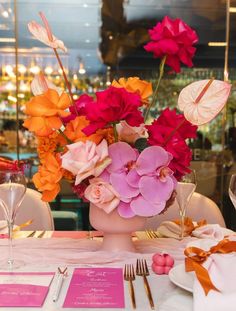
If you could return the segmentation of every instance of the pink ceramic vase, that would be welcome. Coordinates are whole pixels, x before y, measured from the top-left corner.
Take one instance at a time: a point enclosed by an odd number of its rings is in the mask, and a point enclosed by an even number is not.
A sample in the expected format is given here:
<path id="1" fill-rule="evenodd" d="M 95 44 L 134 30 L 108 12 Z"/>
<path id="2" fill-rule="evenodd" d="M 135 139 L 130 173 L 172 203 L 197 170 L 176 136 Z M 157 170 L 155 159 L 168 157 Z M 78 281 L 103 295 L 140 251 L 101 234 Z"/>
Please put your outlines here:
<path id="1" fill-rule="evenodd" d="M 136 216 L 131 218 L 124 218 L 119 215 L 116 209 L 108 214 L 93 204 L 90 204 L 90 215 L 89 213 L 90 223 L 93 228 L 99 231 L 102 231 L 104 235 L 102 244 L 100 250 L 111 251 L 125 251 L 136 252 L 132 239 L 132 232 L 139 231 L 143 229 L 147 218 L 145 217 Z"/>

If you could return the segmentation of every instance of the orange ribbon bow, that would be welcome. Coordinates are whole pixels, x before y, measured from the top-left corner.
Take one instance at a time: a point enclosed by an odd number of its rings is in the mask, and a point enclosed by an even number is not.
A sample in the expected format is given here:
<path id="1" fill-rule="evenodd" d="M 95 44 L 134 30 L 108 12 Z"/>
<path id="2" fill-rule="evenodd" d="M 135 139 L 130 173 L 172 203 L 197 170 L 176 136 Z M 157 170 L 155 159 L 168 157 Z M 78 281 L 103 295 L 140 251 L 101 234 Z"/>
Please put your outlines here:
<path id="1" fill-rule="evenodd" d="M 207 269 L 202 266 L 202 265 L 207 259 L 211 254 L 216 253 L 224 254 L 232 252 L 236 252 L 236 241 L 230 241 L 227 239 L 225 239 L 221 241 L 216 245 L 212 247 L 207 251 L 205 251 L 197 247 L 189 247 L 185 249 L 184 253 L 187 258 L 185 258 L 185 268 L 186 272 L 195 271 L 195 273 L 205 293 L 206 296 L 210 290 L 220 291 L 214 286 L 214 285 L 211 280 L 209 275 Z"/>
<path id="2" fill-rule="evenodd" d="M 207 221 L 204 219 L 197 222 L 197 226 L 196 224 L 195 226 L 191 218 L 189 217 L 185 217 L 184 220 L 184 224 L 185 230 L 184 230 L 186 234 L 187 235 L 191 235 L 193 230 L 194 231 L 197 228 L 207 224 Z M 172 221 L 178 225 L 181 225 L 181 222 L 178 218 L 177 220 L 174 220 Z"/>

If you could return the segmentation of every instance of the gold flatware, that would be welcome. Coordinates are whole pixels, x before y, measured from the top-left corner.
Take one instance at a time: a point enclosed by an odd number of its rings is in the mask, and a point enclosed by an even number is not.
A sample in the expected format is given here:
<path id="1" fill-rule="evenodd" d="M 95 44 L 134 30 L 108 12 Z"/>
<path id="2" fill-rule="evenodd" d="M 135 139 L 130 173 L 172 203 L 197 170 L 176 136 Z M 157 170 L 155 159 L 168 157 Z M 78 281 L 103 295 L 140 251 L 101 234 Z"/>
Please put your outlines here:
<path id="1" fill-rule="evenodd" d="M 46 232 L 47 231 L 43 231 L 36 237 L 39 238 L 43 238 L 43 237 Z"/>
<path id="2" fill-rule="evenodd" d="M 145 231 L 145 232 L 149 239 L 153 239 L 158 238 L 158 235 L 157 234 L 154 230 L 148 229 L 146 230 Z"/>
<path id="3" fill-rule="evenodd" d="M 146 260 L 144 259 L 137 259 L 136 266 L 136 275 L 141 276 L 143 277 L 144 285 L 145 290 L 148 298 L 151 309 L 155 310 L 154 304 L 150 287 L 148 282 L 147 277 L 149 274 L 149 272 Z"/>
<path id="4" fill-rule="evenodd" d="M 125 264 L 124 273 L 124 279 L 129 282 L 129 290 L 132 303 L 133 310 L 134 309 L 136 309 L 136 302 L 134 290 L 133 282 L 135 279 L 135 277 L 134 268 L 132 264 Z"/>
<path id="5" fill-rule="evenodd" d="M 35 237 L 34 236 L 36 233 L 36 231 L 34 231 L 30 233 L 27 237 L 27 238 L 31 237 Z"/>

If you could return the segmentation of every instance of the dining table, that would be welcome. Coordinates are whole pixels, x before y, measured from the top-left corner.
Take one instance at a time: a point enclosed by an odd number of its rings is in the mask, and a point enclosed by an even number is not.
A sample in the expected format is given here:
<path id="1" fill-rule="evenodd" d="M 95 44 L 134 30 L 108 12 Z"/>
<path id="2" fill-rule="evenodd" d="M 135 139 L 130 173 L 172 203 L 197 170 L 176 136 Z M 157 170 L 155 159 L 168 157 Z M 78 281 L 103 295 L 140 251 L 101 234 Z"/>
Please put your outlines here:
<path id="1" fill-rule="evenodd" d="M 150 274 L 147 278 L 149 282 L 156 311 L 189 311 L 193 310 L 193 299 L 191 286 L 186 290 L 172 282 L 168 274 L 158 275 L 152 271 L 152 258 L 154 254 L 158 253 L 171 255 L 174 259 L 174 267 L 184 263 L 184 250 L 187 244 L 197 238 L 193 237 L 186 237 L 182 240 L 171 238 L 160 238 L 152 239 L 144 232 L 139 232 L 133 235 L 136 252 L 119 251 L 113 252 L 99 250 L 102 242 L 101 234 L 95 231 L 47 231 L 43 232 L 37 231 L 30 235 L 30 231 L 20 231 L 15 234 L 13 250 L 14 257 L 22 263 L 15 271 L 30 272 L 57 272 L 59 266 L 62 270 L 67 267 L 68 274 L 63 283 L 58 300 L 54 302 L 52 297 L 55 290 L 56 282 L 55 277 L 52 281 L 46 298 L 42 307 L 38 308 L 27 307 L 28 310 L 43 310 L 47 311 L 74 310 L 74 308 L 63 308 L 63 304 L 73 272 L 75 268 L 96 267 L 108 268 L 108 267 L 124 269 L 125 264 L 131 264 L 135 265 L 138 258 L 146 259 Z M 151 310 L 141 277 L 136 276 L 133 282 L 136 299 L 136 310 Z M 0 240 L 0 262 L 7 261 L 8 255 L 8 239 L 3 237 Z M 133 310 L 129 293 L 128 282 L 124 281 L 125 308 L 122 310 Z M 16 311 L 25 310 L 27 308 L 16 307 L 0 308 L 0 309 Z M 113 309 L 106 308 L 106 310 L 118 310 L 113 308 Z M 102 309 L 93 308 L 94 311 Z"/>

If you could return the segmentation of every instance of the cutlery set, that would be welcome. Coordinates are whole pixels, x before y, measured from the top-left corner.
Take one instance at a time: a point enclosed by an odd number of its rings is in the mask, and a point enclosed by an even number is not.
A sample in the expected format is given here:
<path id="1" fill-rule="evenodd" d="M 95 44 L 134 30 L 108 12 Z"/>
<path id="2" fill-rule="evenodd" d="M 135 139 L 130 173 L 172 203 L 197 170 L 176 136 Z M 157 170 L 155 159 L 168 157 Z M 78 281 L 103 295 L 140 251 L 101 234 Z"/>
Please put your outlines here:
<path id="1" fill-rule="evenodd" d="M 136 266 L 136 276 L 140 276 L 143 277 L 144 286 L 149 302 L 151 309 L 155 309 L 152 295 L 150 287 L 148 281 L 147 276 L 149 275 L 149 271 L 146 260 L 144 259 L 137 259 Z M 124 270 L 124 280 L 128 281 L 129 283 L 129 290 L 133 309 L 136 309 L 136 302 L 134 289 L 133 282 L 135 280 L 135 276 L 134 267 L 132 264 L 126 264 Z"/>

